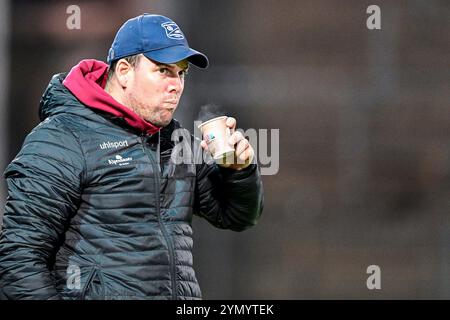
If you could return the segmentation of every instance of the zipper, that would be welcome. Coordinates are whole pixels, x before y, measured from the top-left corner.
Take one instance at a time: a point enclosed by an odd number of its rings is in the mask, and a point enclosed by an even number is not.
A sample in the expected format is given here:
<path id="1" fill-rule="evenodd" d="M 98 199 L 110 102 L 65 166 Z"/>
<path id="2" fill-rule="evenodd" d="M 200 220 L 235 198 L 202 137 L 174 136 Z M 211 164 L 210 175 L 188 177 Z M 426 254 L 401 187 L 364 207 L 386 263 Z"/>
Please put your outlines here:
<path id="1" fill-rule="evenodd" d="M 160 209 L 160 178 L 161 170 L 151 151 L 148 150 L 146 146 L 147 142 L 146 141 L 147 139 L 143 133 L 141 137 L 142 141 L 142 145 L 144 153 L 146 154 L 152 164 L 153 169 L 155 178 L 156 205 L 158 221 L 161 230 L 164 238 L 167 244 L 169 249 L 170 271 L 172 287 L 172 299 L 176 300 L 177 296 L 176 291 L 176 282 L 175 278 L 176 272 L 174 254 L 174 247 L 172 242 L 169 236 L 166 228 L 162 222 L 161 214 Z M 160 134 L 158 131 L 158 146 L 160 142 Z"/>
<path id="2" fill-rule="evenodd" d="M 81 295 L 81 300 L 85 300 L 85 298 L 86 292 L 90 285 L 95 275 L 96 271 L 96 269 L 94 268 L 92 268 L 88 275 L 86 282 L 82 290 Z"/>
<path id="3" fill-rule="evenodd" d="M 90 288 L 96 276 L 98 279 L 100 283 L 100 290 L 101 288 L 100 296 L 103 300 L 105 296 L 105 294 L 104 281 L 103 276 L 96 267 L 93 267 L 89 273 L 85 284 L 82 290 L 81 295 L 81 300 L 85 300 L 87 290 Z"/>

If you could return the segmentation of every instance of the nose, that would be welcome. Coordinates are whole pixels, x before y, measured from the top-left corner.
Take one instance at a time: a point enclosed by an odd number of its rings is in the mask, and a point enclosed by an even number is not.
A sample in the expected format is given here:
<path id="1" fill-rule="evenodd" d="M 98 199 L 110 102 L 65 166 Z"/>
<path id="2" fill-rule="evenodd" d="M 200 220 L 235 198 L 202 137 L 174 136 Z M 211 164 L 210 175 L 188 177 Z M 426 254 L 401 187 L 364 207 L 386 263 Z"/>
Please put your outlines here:
<path id="1" fill-rule="evenodd" d="M 168 88 L 169 92 L 174 93 L 181 94 L 183 90 L 184 84 L 184 79 L 180 76 L 176 76 L 178 77 L 173 77 L 169 79 L 169 83 Z"/>

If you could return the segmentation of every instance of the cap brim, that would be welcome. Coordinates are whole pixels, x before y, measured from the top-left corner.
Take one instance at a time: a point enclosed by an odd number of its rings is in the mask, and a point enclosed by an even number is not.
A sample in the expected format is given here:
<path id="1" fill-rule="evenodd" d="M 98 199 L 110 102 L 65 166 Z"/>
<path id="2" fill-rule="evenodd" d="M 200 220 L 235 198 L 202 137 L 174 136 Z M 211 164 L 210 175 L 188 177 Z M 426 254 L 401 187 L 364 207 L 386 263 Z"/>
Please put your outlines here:
<path id="1" fill-rule="evenodd" d="M 207 68 L 209 62 L 207 57 L 203 54 L 195 50 L 181 46 L 174 46 L 166 48 L 144 52 L 143 55 L 152 60 L 162 63 L 169 64 L 176 63 L 182 60 L 187 59 L 191 63 L 196 66 L 200 68 Z"/>

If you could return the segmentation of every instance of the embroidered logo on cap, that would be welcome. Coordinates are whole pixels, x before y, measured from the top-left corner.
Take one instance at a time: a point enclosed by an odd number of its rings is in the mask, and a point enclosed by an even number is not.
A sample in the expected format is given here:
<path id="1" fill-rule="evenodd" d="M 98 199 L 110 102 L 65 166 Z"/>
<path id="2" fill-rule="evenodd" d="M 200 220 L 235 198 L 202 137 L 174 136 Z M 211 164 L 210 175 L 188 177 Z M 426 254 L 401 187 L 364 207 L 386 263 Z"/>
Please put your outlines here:
<path id="1" fill-rule="evenodd" d="M 173 22 L 166 22 L 160 25 L 165 29 L 167 37 L 171 39 L 180 40 L 184 39 L 184 36 L 177 24 Z"/>

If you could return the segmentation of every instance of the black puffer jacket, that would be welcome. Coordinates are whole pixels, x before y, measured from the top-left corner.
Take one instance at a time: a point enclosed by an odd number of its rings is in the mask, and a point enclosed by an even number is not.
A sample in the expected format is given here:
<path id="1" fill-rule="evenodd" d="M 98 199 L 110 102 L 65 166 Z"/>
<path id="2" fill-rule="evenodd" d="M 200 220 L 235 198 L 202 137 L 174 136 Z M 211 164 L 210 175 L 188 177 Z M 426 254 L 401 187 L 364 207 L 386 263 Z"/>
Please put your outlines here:
<path id="1" fill-rule="evenodd" d="M 262 212 L 263 195 L 259 170 L 254 164 L 241 171 L 219 168 L 215 163 L 189 164 L 173 164 L 170 160 L 174 145 L 170 135 L 180 125 L 174 120 L 157 134 L 145 135 L 131 127 L 120 118 L 94 111 L 81 103 L 62 85 L 63 75 L 57 75 L 52 80 L 42 100 L 40 114 L 42 122 L 28 135 L 18 155 L 7 168 L 5 174 L 9 193 L 3 220 L 3 228 L 0 240 L 0 288 L 2 298 L 17 299 L 200 299 L 201 293 L 193 268 L 191 221 L 194 213 L 205 218 L 216 227 L 240 231 L 254 225 Z"/>

